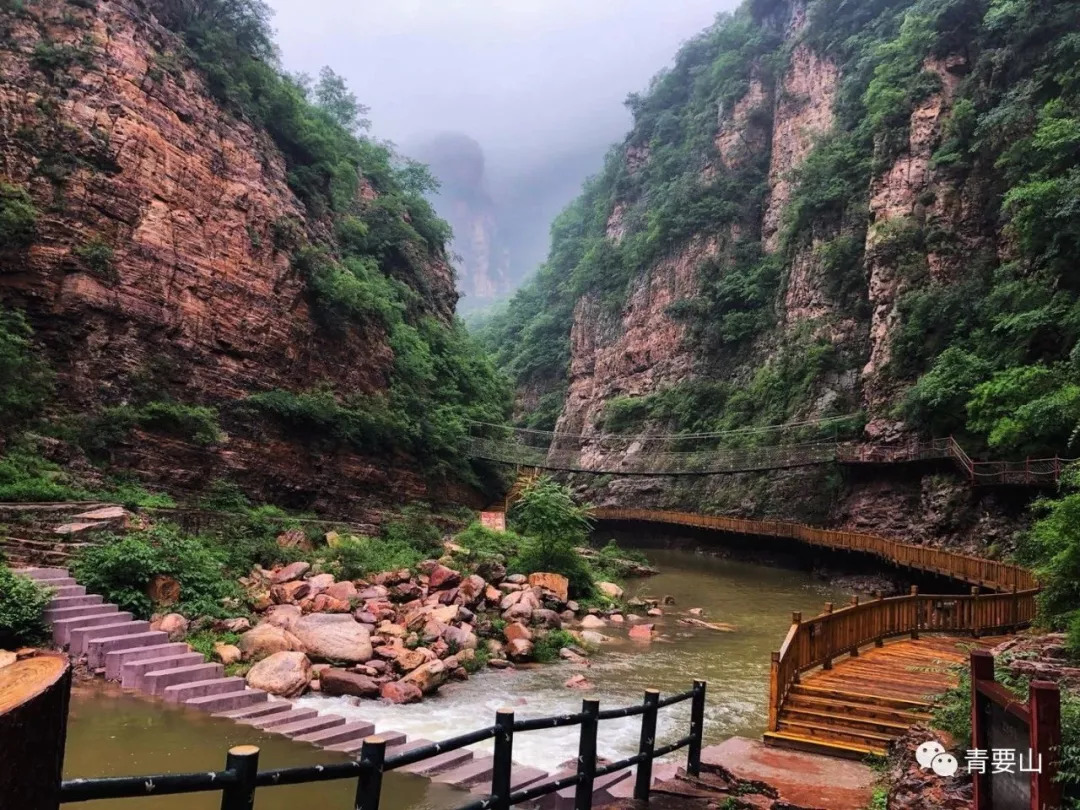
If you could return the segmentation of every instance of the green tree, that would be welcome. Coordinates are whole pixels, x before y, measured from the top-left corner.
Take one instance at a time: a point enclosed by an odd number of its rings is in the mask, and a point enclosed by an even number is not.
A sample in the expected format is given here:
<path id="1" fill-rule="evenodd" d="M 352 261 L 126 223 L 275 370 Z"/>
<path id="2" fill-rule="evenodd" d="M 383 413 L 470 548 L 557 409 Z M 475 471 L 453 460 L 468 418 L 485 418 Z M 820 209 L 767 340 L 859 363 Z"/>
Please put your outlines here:
<path id="1" fill-rule="evenodd" d="M 0 308 L 0 434 L 7 433 L 41 414 L 41 410 L 53 391 L 53 379 L 51 370 L 32 342 L 32 332 L 22 312 Z"/>
<path id="2" fill-rule="evenodd" d="M 371 111 L 368 107 L 359 103 L 356 97 L 348 88 L 344 79 L 327 65 L 320 70 L 319 81 L 315 84 L 313 92 L 316 105 L 337 124 L 347 130 L 354 133 L 369 130 L 371 123 L 365 116 Z"/>

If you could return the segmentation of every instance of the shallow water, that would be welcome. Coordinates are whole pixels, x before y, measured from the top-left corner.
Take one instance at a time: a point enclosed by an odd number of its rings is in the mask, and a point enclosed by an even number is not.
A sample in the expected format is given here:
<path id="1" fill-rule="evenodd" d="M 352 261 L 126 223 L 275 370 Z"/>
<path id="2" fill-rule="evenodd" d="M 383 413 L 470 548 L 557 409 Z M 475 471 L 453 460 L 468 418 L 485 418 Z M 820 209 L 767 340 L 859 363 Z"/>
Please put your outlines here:
<path id="1" fill-rule="evenodd" d="M 391 706 L 380 702 L 310 696 L 299 702 L 322 710 L 375 723 L 376 728 L 437 740 L 490 724 L 497 709 L 512 706 L 520 718 L 578 711 L 583 695 L 600 698 L 602 709 L 639 703 L 646 688 L 657 688 L 665 695 L 688 689 L 695 678 L 708 680 L 705 741 L 718 742 L 732 735 L 758 736 L 764 728 L 770 652 L 780 645 L 794 609 L 813 616 L 827 600 L 843 601 L 844 596 L 801 571 L 767 567 L 685 551 L 653 550 L 645 552 L 662 573 L 650 579 L 631 581 L 626 596 L 675 597 L 676 604 L 654 621 L 660 637 L 645 644 L 627 638 L 628 625 L 610 625 L 601 631 L 612 639 L 585 669 L 564 663 L 507 671 L 488 670 L 463 683 L 450 684 L 421 705 Z M 170 772 L 222 768 L 227 747 L 245 742 L 261 746 L 260 766 L 274 767 L 342 761 L 339 756 L 228 721 L 208 717 L 113 690 L 79 689 L 73 698 L 64 777 Z M 261 810 L 307 807 L 350 808 L 356 783 L 350 781 L 259 790 L 256 805 Z M 515 735 L 514 761 L 551 771 L 577 753 L 577 730 L 573 727 Z M 382 805 L 390 810 L 451 807 L 465 802 L 464 794 L 406 775 L 388 774 Z M 208 810 L 219 806 L 218 793 L 91 803 L 98 810 Z M 618 758 L 636 752 L 639 718 L 603 721 L 598 745 L 600 756 Z M 661 745 L 687 734 L 689 702 L 661 710 L 657 744 Z M 681 626 L 677 619 L 693 606 L 705 609 L 704 619 L 735 625 L 733 633 Z M 595 686 L 585 693 L 563 687 L 567 678 L 581 671 Z M 490 741 L 475 748 L 491 749 Z"/>

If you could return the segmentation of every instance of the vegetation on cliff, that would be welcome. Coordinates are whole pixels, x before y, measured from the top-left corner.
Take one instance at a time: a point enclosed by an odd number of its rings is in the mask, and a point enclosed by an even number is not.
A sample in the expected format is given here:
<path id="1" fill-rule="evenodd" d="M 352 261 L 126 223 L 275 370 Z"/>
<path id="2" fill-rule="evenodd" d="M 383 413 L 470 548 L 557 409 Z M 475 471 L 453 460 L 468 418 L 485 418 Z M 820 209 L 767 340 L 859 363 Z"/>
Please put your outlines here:
<path id="1" fill-rule="evenodd" d="M 721 430 L 855 410 L 864 404 L 869 383 L 878 393 L 868 417 L 902 418 L 925 434 L 959 434 L 970 445 L 1003 455 L 1068 453 L 1080 418 L 1080 292 L 1068 272 L 1080 251 L 1075 212 L 1080 204 L 1080 82 L 1077 77 L 1078 42 L 1067 5 L 1013 3 L 1006 0 L 878 0 L 868 3 L 816 0 L 806 5 L 806 24 L 786 28 L 799 10 L 783 0 L 752 0 L 689 42 L 644 94 L 630 96 L 633 130 L 553 225 L 550 258 L 510 304 L 479 331 L 486 344 L 521 389 L 557 395 L 525 420 L 531 425 L 552 426 L 568 379 L 571 323 L 583 296 L 616 314 L 662 258 L 689 254 L 708 239 L 720 239 L 720 251 L 696 262 L 697 296 L 676 302 L 668 313 L 687 324 L 688 351 L 696 358 L 695 381 L 671 383 L 641 399 L 612 403 L 608 425 L 626 430 L 650 421 L 672 430 Z M 762 215 L 779 178 L 769 176 L 771 130 L 780 107 L 807 103 L 791 96 L 783 77 L 807 69 L 806 47 L 820 66 L 837 69 L 831 124 L 787 178 L 793 186 L 772 245 L 762 227 Z M 882 214 L 871 197 L 889 183 L 888 170 L 911 151 L 913 111 L 940 97 L 946 119 L 933 143 L 928 177 L 909 215 Z M 895 318 L 886 321 L 890 360 L 867 378 L 871 269 L 896 280 Z M 785 302 L 797 261 L 808 266 L 824 312 L 793 327 Z M 722 127 L 739 124 L 742 145 L 734 157 L 721 154 Z M 804 77 L 808 83 L 833 81 L 820 75 Z"/>

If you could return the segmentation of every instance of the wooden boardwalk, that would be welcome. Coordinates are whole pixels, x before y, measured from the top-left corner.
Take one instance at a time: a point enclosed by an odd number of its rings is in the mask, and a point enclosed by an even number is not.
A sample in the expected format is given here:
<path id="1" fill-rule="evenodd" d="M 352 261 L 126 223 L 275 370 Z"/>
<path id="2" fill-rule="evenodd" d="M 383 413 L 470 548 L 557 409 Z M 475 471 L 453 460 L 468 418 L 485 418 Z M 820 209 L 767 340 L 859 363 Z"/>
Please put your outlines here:
<path id="1" fill-rule="evenodd" d="M 859 655 L 836 661 L 829 669 L 819 668 L 803 674 L 789 692 L 780 711 L 777 730 L 765 732 L 766 743 L 838 756 L 861 757 L 869 754 L 884 755 L 890 742 L 916 723 L 929 719 L 934 699 L 956 685 L 955 665 L 967 664 L 971 648 L 988 648 L 1002 641 L 1004 637 L 964 638 L 945 636 L 924 636 L 919 639 L 901 639 L 861 651 Z"/>

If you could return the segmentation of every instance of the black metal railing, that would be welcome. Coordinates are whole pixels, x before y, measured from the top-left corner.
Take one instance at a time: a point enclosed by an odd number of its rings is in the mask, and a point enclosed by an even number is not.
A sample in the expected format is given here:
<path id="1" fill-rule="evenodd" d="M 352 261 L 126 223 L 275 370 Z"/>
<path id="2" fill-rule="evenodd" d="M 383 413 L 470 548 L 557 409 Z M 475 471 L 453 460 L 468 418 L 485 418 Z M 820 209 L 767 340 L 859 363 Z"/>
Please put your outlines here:
<path id="1" fill-rule="evenodd" d="M 388 757 L 384 740 L 377 735 L 364 739 L 359 759 L 351 762 L 258 771 L 259 748 L 245 744 L 228 750 L 224 771 L 65 780 L 61 785 L 61 803 L 214 791 L 222 793 L 221 810 L 251 810 L 254 806 L 256 788 L 344 779 L 358 779 L 354 810 L 378 810 L 383 773 L 494 738 L 494 759 L 490 793 L 455 810 L 500 810 L 575 786 L 575 810 L 591 810 L 595 779 L 637 765 L 634 798 L 647 802 L 652 778 L 652 761 L 684 747 L 688 749 L 686 772 L 697 777 L 700 772 L 706 681 L 696 680 L 690 690 L 661 699 L 657 690 L 647 690 L 642 705 L 600 711 L 598 700 L 584 699 L 579 713 L 516 721 L 512 709 L 498 710 L 494 725 Z M 512 791 L 512 753 L 514 734 L 573 725 L 581 726 L 576 772 L 561 778 Z M 638 754 L 599 767 L 596 756 L 599 721 L 640 715 L 642 719 Z M 662 747 L 655 747 L 658 710 L 690 699 L 690 727 L 688 735 Z"/>

